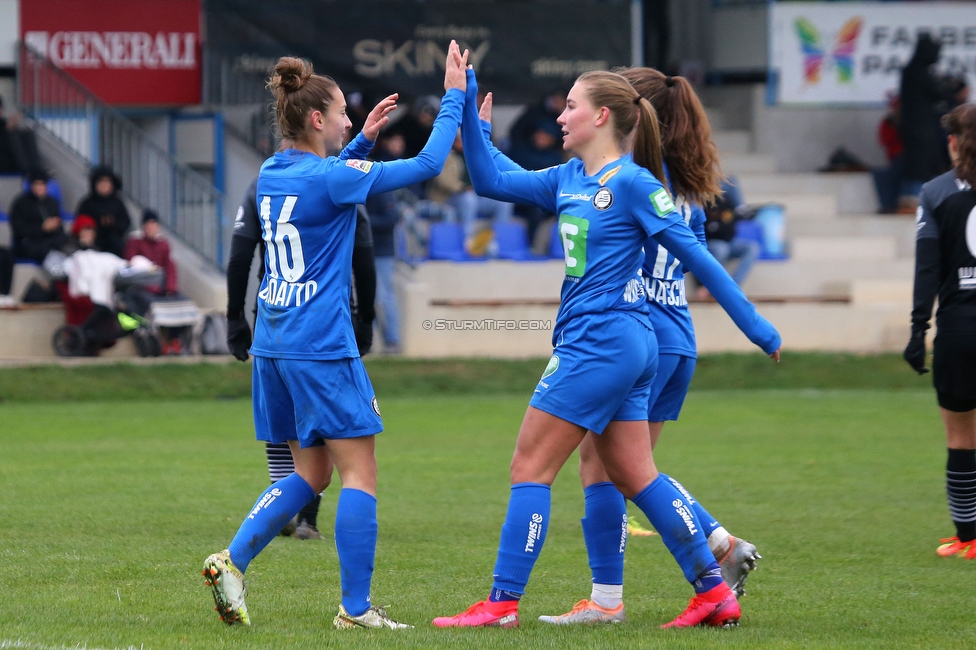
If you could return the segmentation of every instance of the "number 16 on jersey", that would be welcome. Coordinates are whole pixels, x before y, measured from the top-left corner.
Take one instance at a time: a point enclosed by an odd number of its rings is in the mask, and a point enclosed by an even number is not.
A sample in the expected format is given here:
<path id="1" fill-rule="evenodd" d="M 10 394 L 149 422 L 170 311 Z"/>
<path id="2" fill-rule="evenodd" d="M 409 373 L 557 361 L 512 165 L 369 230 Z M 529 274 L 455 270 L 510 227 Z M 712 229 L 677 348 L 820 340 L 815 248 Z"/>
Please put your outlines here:
<path id="1" fill-rule="evenodd" d="M 290 220 L 294 207 L 298 200 L 299 196 L 286 196 L 276 220 L 272 223 L 271 204 L 271 197 L 263 196 L 258 210 L 262 222 L 263 238 L 266 244 L 268 259 L 267 272 L 269 277 L 267 287 L 258 296 L 270 304 L 287 307 L 300 305 L 314 295 L 317 289 L 316 283 L 312 281 L 305 283 L 300 282 L 305 270 L 305 262 L 300 234 L 297 228 Z"/>

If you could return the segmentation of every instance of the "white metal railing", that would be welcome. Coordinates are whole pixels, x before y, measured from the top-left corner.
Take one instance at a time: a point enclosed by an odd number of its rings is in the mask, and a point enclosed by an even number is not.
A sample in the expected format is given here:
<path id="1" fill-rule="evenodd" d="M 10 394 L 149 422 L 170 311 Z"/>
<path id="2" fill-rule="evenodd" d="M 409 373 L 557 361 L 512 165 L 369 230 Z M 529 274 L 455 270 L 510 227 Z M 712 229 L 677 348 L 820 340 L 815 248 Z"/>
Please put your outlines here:
<path id="1" fill-rule="evenodd" d="M 153 142 L 149 135 L 118 111 L 104 103 L 85 87 L 31 48 L 21 44 L 18 61 L 18 104 L 25 115 L 33 120 L 37 127 L 50 133 L 91 166 L 109 165 L 123 181 L 123 192 L 140 207 L 156 210 L 168 230 L 222 271 L 226 263 L 226 248 L 233 224 L 223 218 L 223 194 L 208 179 L 176 159 L 167 151 Z"/>
<path id="2" fill-rule="evenodd" d="M 278 143 L 272 105 L 272 95 L 266 87 L 266 80 L 270 75 L 273 62 L 266 59 L 240 57 L 235 61 L 205 49 L 203 58 L 204 66 L 203 103 L 224 114 L 225 127 L 263 156 L 267 157 L 274 153 Z"/>

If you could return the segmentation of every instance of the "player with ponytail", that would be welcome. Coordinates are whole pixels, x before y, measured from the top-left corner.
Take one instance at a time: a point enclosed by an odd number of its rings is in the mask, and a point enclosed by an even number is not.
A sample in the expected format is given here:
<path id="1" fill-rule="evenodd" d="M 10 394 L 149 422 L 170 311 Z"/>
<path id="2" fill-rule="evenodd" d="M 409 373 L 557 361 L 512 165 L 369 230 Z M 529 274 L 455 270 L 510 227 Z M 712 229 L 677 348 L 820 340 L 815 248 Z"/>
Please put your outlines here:
<path id="1" fill-rule="evenodd" d="M 683 494 L 655 467 L 647 425 L 647 404 L 658 365 L 657 345 L 640 271 L 645 243 L 650 237 L 678 255 L 705 283 L 752 315 L 753 328 L 768 353 L 778 355 L 779 333 L 758 315 L 719 264 L 707 252 L 680 216 L 666 187 L 657 119 L 653 106 L 620 75 L 605 71 L 582 74 L 568 95 L 567 107 L 558 120 L 564 133 L 564 148 L 578 156 L 568 163 L 534 173 L 505 166 L 503 172 L 484 137 L 476 103 L 474 74 L 470 70 L 462 133 L 472 183 L 479 194 L 493 199 L 532 204 L 559 215 L 559 230 L 566 256 L 566 274 L 553 335 L 554 353 L 532 397 L 521 426 L 511 467 L 511 495 L 501 536 L 490 596 L 459 615 L 434 619 L 435 627 L 518 626 L 518 604 L 545 539 L 551 506 L 550 487 L 558 471 L 590 430 L 594 433 L 594 447 L 616 489 L 646 513 L 697 593 L 687 611 L 665 627 L 735 624 L 740 614 L 735 594 L 725 585 L 697 518 Z M 626 542 L 625 524 L 615 535 L 620 547 Z"/>

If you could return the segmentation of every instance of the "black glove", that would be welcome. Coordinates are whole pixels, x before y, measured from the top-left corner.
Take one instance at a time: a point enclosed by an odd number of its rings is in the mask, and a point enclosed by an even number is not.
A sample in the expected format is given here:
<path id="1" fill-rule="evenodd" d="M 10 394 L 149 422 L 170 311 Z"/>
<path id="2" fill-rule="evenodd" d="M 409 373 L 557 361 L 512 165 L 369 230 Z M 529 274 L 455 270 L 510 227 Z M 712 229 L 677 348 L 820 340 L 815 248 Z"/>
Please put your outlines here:
<path id="1" fill-rule="evenodd" d="M 373 340 L 373 325 L 372 320 L 366 323 L 363 319 L 356 318 L 355 331 L 355 335 L 360 355 L 364 356 L 370 352 Z"/>
<path id="2" fill-rule="evenodd" d="M 228 318 L 227 327 L 227 341 L 228 347 L 233 355 L 240 361 L 247 361 L 249 357 L 248 351 L 251 345 L 252 339 L 251 329 L 245 317 L 241 316 L 240 317 Z"/>
<path id="3" fill-rule="evenodd" d="M 910 340 L 903 354 L 905 360 L 920 376 L 930 371 L 929 368 L 925 367 L 926 350 L 925 339 L 925 331 L 913 328 Z"/>

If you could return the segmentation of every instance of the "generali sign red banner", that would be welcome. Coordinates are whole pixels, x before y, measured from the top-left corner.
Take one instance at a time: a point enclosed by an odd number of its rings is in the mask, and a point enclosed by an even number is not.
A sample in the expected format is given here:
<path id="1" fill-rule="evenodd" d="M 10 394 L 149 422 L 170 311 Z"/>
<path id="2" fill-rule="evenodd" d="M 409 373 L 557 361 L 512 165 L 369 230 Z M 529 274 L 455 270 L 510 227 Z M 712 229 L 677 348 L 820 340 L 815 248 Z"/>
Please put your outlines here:
<path id="1" fill-rule="evenodd" d="M 201 60 L 201 0 L 20 0 L 21 40 L 80 82 L 106 103 L 131 106 L 196 104 L 201 102 L 202 71 Z"/>

